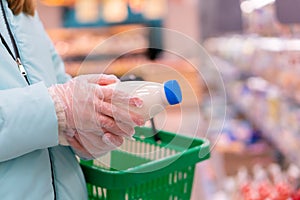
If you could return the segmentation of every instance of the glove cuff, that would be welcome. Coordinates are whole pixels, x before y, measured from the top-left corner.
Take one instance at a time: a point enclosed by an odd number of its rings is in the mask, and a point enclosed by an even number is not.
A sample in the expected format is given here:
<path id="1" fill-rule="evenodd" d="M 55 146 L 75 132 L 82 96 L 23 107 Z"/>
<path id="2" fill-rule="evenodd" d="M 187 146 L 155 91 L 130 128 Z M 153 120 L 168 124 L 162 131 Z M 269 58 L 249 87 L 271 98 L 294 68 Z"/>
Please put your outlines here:
<path id="1" fill-rule="evenodd" d="M 65 107 L 63 103 L 61 102 L 60 98 L 56 95 L 55 90 L 54 92 L 52 87 L 48 88 L 48 91 L 50 95 L 51 96 L 55 106 L 55 109 L 58 122 L 58 132 L 59 144 L 68 146 L 69 144 L 65 136 L 65 132 L 67 131 L 67 122 L 65 112 Z"/>

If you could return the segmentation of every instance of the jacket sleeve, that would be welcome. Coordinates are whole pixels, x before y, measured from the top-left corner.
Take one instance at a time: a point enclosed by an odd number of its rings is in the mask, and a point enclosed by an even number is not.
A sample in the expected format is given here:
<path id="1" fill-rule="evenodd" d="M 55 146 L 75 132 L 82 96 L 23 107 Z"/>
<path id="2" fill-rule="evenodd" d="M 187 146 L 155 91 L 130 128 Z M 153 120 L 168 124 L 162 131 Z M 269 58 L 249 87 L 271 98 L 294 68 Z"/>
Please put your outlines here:
<path id="1" fill-rule="evenodd" d="M 38 149 L 42 149 L 53 146 L 58 145 L 58 130 L 57 119 L 53 102 L 44 83 L 41 82 L 27 87 L 4 90 L 0 91 L 0 162 L 15 158 Z"/>

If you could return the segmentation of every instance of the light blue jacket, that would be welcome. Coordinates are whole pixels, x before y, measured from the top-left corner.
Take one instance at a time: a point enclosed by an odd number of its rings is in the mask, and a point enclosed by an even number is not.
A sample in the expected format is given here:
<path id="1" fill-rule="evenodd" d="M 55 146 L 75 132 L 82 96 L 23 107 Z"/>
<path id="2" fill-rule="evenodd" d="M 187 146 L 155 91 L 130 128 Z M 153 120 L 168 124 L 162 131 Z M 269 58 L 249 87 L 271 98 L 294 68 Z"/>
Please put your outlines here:
<path id="1" fill-rule="evenodd" d="M 58 126 L 57 119 L 53 102 L 47 91 L 47 87 L 57 83 L 62 83 L 70 79 L 65 73 L 63 64 L 60 58 L 55 51 L 54 47 L 45 32 L 37 14 L 33 17 L 22 14 L 14 16 L 8 7 L 7 2 L 3 0 L 9 24 L 16 40 L 22 62 L 27 72 L 31 86 L 28 86 L 25 80 L 21 75 L 17 67 L 16 63 L 9 54 L 3 44 L 0 41 L 0 199 L 7 200 L 26 200 L 46 200 L 50 199 L 65 200 L 80 200 L 87 199 L 86 188 L 85 182 L 80 168 L 72 150 L 68 147 L 58 146 Z"/>

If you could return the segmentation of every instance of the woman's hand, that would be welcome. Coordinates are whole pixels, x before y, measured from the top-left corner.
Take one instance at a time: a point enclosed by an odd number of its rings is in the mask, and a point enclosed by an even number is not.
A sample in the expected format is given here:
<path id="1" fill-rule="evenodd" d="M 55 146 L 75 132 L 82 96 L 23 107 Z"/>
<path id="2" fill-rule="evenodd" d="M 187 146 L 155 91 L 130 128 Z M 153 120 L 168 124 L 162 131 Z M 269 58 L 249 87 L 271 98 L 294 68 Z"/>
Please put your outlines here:
<path id="1" fill-rule="evenodd" d="M 67 140 L 70 145 L 79 157 L 80 157 L 87 160 L 97 158 L 118 147 L 121 146 L 124 140 L 123 137 L 109 133 L 106 133 L 102 136 L 97 135 L 93 134 L 80 134 L 76 131 L 73 137 L 68 137 L 67 135 Z"/>
<path id="2" fill-rule="evenodd" d="M 50 94 L 55 102 L 56 110 L 63 110 L 63 114 L 58 114 L 59 121 L 63 121 L 60 125 L 60 137 L 68 138 L 68 142 L 70 145 L 70 138 L 76 139 L 85 149 L 91 146 L 90 144 L 93 139 L 97 141 L 96 137 L 103 138 L 114 138 L 122 144 L 120 137 L 131 137 L 134 133 L 134 127 L 142 125 L 145 123 L 142 117 L 115 106 L 112 104 L 112 100 L 127 105 L 140 107 L 143 103 L 141 99 L 135 97 L 131 97 L 125 94 L 118 92 L 106 86 L 120 81 L 115 76 L 111 75 L 98 74 L 96 75 L 83 75 L 75 78 L 64 84 L 60 84 L 52 86 L 48 89 Z M 99 145 L 104 144 L 101 142 L 96 144 Z M 61 106 L 61 109 L 56 108 Z M 66 118 L 62 120 L 63 116 Z"/>

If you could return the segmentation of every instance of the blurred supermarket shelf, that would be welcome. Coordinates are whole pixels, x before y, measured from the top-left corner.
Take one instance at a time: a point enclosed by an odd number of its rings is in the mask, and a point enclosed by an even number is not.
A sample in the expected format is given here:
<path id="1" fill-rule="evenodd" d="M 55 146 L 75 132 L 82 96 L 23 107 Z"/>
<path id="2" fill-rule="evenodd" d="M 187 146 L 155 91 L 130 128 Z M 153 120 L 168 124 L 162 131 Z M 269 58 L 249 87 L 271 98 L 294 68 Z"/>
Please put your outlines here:
<path id="1" fill-rule="evenodd" d="M 300 39 L 296 38 L 263 37 L 248 35 L 235 35 L 228 37 L 212 38 L 206 41 L 205 46 L 209 52 L 233 64 L 235 69 L 237 69 L 241 74 L 249 76 L 258 76 L 277 86 L 280 90 L 281 94 L 286 98 L 290 98 L 290 101 L 294 101 L 300 104 Z"/>
<path id="2" fill-rule="evenodd" d="M 149 45 L 148 36 L 148 32 L 139 25 L 123 25 L 121 26 L 117 26 L 106 28 L 70 28 L 52 29 L 47 31 L 50 37 L 54 44 L 56 49 L 62 58 L 66 61 L 82 61 L 85 59 L 105 59 L 113 57 L 111 56 L 117 57 L 130 53 L 144 52 Z M 142 46 L 145 49 L 141 49 Z"/>
<path id="3" fill-rule="evenodd" d="M 214 58 L 215 61 L 222 71 L 223 75 L 228 74 L 224 77 L 226 80 L 226 89 L 229 100 L 236 107 L 260 130 L 262 131 L 264 137 L 274 145 L 288 160 L 288 161 L 296 164 L 300 167 L 300 158 L 298 154 L 298 151 L 300 147 L 300 126 L 298 122 L 300 115 L 300 107 L 296 104 L 283 96 L 279 87 L 271 83 L 260 77 L 251 76 L 246 78 L 237 72 L 240 72 L 239 67 L 232 63 L 219 58 Z M 231 73 L 227 74 L 230 68 Z"/>

